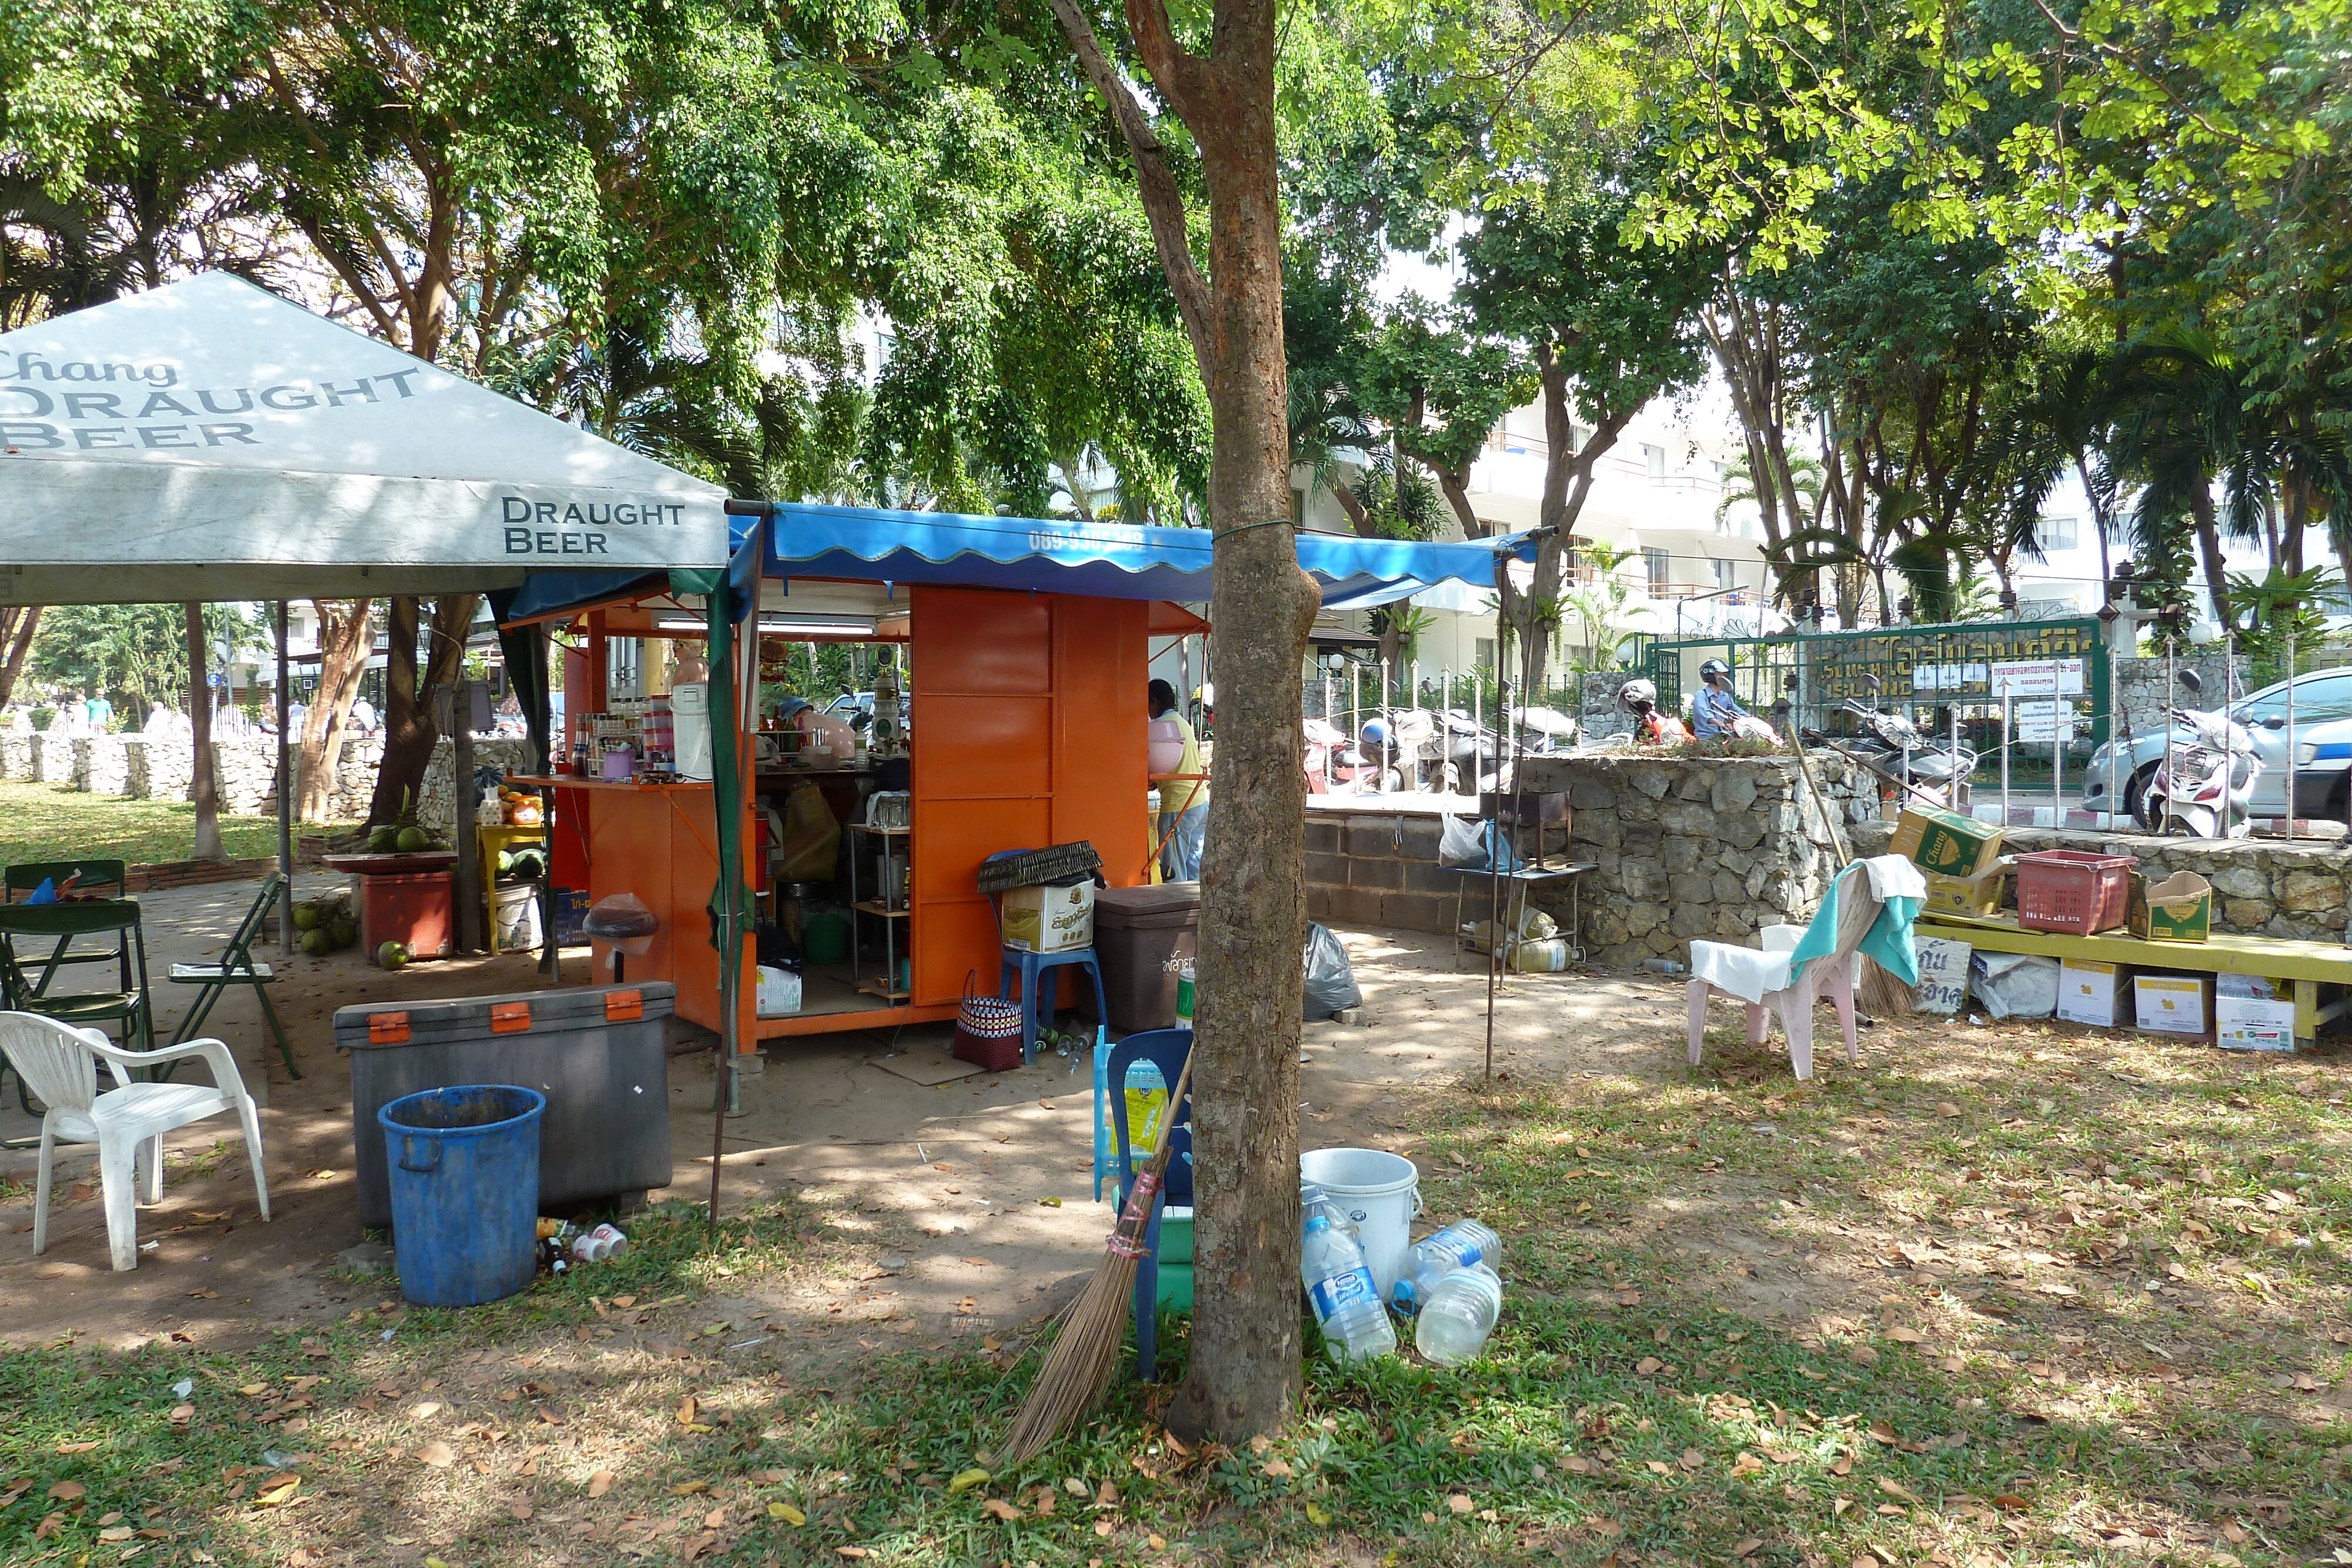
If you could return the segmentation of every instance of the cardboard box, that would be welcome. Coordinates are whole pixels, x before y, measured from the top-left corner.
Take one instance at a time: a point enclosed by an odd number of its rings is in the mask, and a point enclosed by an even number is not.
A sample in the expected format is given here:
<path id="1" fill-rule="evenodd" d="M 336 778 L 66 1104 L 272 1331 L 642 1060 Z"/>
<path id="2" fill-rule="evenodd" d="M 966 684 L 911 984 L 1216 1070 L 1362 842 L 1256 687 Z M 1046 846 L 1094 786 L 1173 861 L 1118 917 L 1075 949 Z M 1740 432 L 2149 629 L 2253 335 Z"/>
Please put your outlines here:
<path id="1" fill-rule="evenodd" d="M 2208 1034 L 2212 990 L 2212 977 L 2206 975 L 2171 975 L 2142 974 L 2134 980 L 2137 1026 L 2141 1031 L 2197 1036 Z"/>
<path id="2" fill-rule="evenodd" d="M 1913 807 L 1902 811 L 1890 847 L 1891 852 L 1906 856 L 1924 872 L 1961 878 L 1971 878 L 1998 858 L 2004 831 L 2000 825 L 1981 823 L 1961 814 L 1939 809 Z"/>
<path id="3" fill-rule="evenodd" d="M 2119 964 L 2070 958 L 2062 962 L 2056 1015 L 2060 1019 L 2111 1029 L 2123 1023 L 2133 1006 L 2129 971 Z"/>
<path id="4" fill-rule="evenodd" d="M 1966 1003 L 1972 946 L 1963 941 L 1915 936 L 1914 941 L 1919 976 L 1913 998 L 1915 1011 L 1945 1016 L 1957 1015 Z"/>
<path id="5" fill-rule="evenodd" d="M 2190 872 L 2179 872 L 2162 881 L 2152 883 L 2144 872 L 2132 874 L 2126 922 L 2130 935 L 2142 940 L 2203 944 L 2210 939 L 2212 889 L 2207 880 Z"/>
<path id="6" fill-rule="evenodd" d="M 2292 1052 L 2294 1048 L 2295 1007 L 2292 1001 L 2224 996 L 2215 998 L 2216 1043 L 2222 1049 Z"/>
<path id="7" fill-rule="evenodd" d="M 1090 879 L 1067 886 L 1037 886 L 1012 889 L 1003 895 L 1002 936 L 1004 947 L 1050 955 L 1088 946 L 1092 944 L 1096 889 Z"/>
<path id="8" fill-rule="evenodd" d="M 2007 877 L 2015 865 L 2013 860 L 2003 858 L 1995 861 L 1968 878 L 1931 873 L 1925 877 L 1927 888 L 1922 915 L 1942 913 L 1979 918 L 1997 916 L 2003 905 Z"/>

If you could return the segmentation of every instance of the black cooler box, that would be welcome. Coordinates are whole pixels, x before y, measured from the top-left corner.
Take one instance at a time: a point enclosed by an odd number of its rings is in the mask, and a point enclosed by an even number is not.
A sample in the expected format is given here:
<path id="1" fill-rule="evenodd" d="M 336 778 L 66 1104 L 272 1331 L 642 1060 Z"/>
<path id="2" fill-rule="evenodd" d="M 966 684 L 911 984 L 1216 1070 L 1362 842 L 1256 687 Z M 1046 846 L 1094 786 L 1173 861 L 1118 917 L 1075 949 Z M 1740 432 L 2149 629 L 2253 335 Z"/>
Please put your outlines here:
<path id="1" fill-rule="evenodd" d="M 548 1099 L 541 1127 L 539 1203 L 543 1213 L 667 1186 L 672 1176 L 665 1025 L 674 1009 L 675 986 L 667 981 L 341 1008 L 334 1018 L 337 1048 L 351 1052 L 352 1119 L 360 1215 L 364 1226 L 386 1228 L 392 1222 L 385 1137 L 376 1119 L 380 1107 L 411 1092 L 463 1084 L 508 1084 L 537 1089 Z"/>

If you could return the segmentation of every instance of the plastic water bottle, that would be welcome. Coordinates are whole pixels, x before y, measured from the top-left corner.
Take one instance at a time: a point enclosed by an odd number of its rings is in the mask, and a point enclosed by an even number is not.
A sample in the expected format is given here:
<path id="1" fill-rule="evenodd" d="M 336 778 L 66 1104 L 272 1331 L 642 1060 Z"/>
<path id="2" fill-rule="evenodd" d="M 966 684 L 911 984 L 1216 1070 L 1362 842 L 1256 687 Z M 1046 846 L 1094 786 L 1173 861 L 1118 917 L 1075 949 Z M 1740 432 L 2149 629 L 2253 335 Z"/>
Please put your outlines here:
<path id="1" fill-rule="evenodd" d="M 1473 1359 L 1480 1353 L 1497 1319 L 1502 1301 L 1502 1285 L 1497 1275 L 1483 1265 L 1449 1270 L 1424 1299 L 1416 1321 L 1415 1347 L 1429 1361 L 1450 1366 Z"/>
<path id="2" fill-rule="evenodd" d="M 1360 1247 L 1324 1215 L 1311 1215 L 1305 1221 L 1301 1261 L 1302 1277 L 1333 1360 L 1342 1362 L 1391 1354 L 1396 1350 L 1396 1337 Z"/>
<path id="3" fill-rule="evenodd" d="M 1485 1265 L 1491 1272 L 1500 1262 L 1499 1237 L 1493 1229 L 1474 1219 L 1463 1219 L 1443 1228 L 1414 1245 L 1392 1291 L 1392 1304 L 1406 1316 L 1415 1315 L 1446 1274 L 1454 1270 Z"/>
<path id="4" fill-rule="evenodd" d="M 1302 1220 L 1320 1214 L 1360 1249 L 1361 1245 L 1360 1229 L 1346 1212 L 1318 1183 L 1303 1182 L 1300 1190 Z"/>

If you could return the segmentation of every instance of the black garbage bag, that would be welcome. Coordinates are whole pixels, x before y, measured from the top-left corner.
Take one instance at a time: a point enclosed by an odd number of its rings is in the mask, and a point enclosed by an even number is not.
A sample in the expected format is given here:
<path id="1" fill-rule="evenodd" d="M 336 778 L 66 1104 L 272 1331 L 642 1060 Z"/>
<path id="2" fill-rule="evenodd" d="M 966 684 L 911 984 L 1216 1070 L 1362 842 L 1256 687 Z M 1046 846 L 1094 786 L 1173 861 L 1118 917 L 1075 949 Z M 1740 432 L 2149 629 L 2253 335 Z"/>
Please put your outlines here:
<path id="1" fill-rule="evenodd" d="M 1329 930 L 1319 924 L 1310 923 L 1304 949 L 1305 981 L 1303 1015 L 1306 1021 L 1318 1021 L 1361 1004 L 1362 995 L 1353 980 L 1351 965 L 1344 946 Z"/>

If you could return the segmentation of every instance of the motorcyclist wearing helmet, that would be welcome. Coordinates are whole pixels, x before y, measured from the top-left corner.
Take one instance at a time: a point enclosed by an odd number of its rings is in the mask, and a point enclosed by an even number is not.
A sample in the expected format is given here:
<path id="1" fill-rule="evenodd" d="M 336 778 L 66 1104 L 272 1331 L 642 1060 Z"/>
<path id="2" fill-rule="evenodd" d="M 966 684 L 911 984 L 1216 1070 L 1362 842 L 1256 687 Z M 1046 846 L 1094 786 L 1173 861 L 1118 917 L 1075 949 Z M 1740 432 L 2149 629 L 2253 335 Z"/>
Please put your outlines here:
<path id="1" fill-rule="evenodd" d="M 1635 718 L 1637 738 L 1645 745 L 1691 739 L 1690 734 L 1678 718 L 1657 711 L 1655 686 L 1647 679 L 1636 679 L 1627 682 L 1621 687 L 1616 699 L 1618 707 Z"/>
<path id="2" fill-rule="evenodd" d="M 1750 716 L 1736 699 L 1732 688 L 1730 666 L 1720 659 L 1708 659 L 1700 666 L 1701 687 L 1692 700 L 1693 727 L 1698 738 L 1704 740 L 1729 737 L 1735 734 L 1735 720 Z"/>

